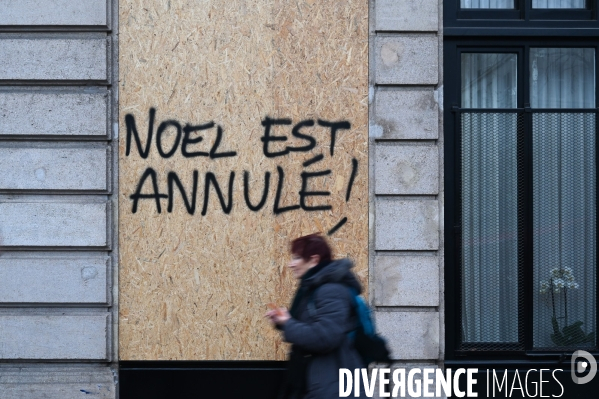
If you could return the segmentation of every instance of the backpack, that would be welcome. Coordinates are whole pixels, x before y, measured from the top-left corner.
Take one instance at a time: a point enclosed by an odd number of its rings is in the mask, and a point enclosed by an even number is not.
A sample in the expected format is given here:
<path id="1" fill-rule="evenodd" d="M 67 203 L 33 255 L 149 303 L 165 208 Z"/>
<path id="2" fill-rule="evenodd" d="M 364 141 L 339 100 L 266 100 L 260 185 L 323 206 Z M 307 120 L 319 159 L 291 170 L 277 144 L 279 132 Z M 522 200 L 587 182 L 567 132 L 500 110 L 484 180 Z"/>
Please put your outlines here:
<path id="1" fill-rule="evenodd" d="M 353 339 L 354 346 L 362 359 L 365 366 L 374 361 L 376 362 L 391 363 L 390 353 L 386 343 L 386 340 L 376 333 L 375 325 L 371 315 L 371 310 L 366 302 L 353 288 L 349 288 L 352 298 L 352 305 L 358 321 L 356 329 L 348 333 L 349 337 Z"/>
<path id="2" fill-rule="evenodd" d="M 356 316 L 357 321 L 357 325 L 355 329 L 347 333 L 347 334 L 361 358 L 364 364 L 367 365 L 373 362 L 391 363 L 390 352 L 387 346 L 386 340 L 376 333 L 375 325 L 371 315 L 371 310 L 363 297 L 359 295 L 355 289 L 348 287 L 352 302 L 352 310 Z M 315 310 L 311 294 L 308 301 L 308 311 L 311 315 Z"/>

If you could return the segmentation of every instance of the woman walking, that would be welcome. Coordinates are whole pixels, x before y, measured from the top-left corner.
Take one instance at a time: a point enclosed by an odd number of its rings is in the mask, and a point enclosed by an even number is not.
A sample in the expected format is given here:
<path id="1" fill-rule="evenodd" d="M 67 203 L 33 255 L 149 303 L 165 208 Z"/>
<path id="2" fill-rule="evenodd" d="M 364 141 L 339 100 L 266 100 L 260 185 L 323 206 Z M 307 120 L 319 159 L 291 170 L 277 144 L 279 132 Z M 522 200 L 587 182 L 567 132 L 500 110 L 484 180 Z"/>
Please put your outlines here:
<path id="1" fill-rule="evenodd" d="M 353 369 L 365 367 L 347 334 L 354 329 L 357 323 L 356 316 L 353 311 L 351 288 L 360 294 L 362 287 L 351 270 L 353 263 L 348 259 L 333 260 L 331 250 L 325 239 L 316 233 L 292 240 L 291 247 L 291 259 L 289 266 L 295 278 L 299 280 L 299 285 L 289 311 L 284 308 L 272 309 L 266 314 L 277 328 L 281 330 L 285 341 L 292 344 L 287 376 L 279 399 L 330 399 L 339 397 L 339 368 Z"/>

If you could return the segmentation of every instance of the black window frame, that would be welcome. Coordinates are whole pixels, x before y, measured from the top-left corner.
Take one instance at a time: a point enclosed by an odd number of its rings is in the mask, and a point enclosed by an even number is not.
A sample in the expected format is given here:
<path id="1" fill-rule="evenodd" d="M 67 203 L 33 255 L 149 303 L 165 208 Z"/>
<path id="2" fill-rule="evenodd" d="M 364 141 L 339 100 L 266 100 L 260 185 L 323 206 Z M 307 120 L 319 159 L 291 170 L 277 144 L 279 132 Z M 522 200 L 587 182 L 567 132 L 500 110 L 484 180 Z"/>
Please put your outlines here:
<path id="1" fill-rule="evenodd" d="M 587 47 L 595 49 L 595 77 L 596 81 L 595 108 L 587 109 L 599 116 L 599 27 L 596 20 L 569 21 L 567 25 L 560 21 L 502 20 L 466 19 L 458 20 L 456 11 L 459 7 L 459 0 L 445 1 L 444 46 L 443 54 L 444 76 L 444 144 L 445 202 L 445 356 L 447 363 L 467 361 L 505 361 L 528 362 L 535 360 L 561 361 L 573 351 L 566 352 L 559 348 L 554 351 L 533 349 L 533 304 L 532 201 L 532 113 L 527 100 L 529 89 L 530 48 L 576 48 Z M 518 321 L 524 325 L 523 349 L 492 351 L 483 350 L 459 351 L 461 323 L 461 292 L 460 271 L 461 266 L 460 229 L 459 174 L 459 117 L 461 110 L 461 55 L 463 53 L 518 53 L 518 83 L 517 108 L 511 110 L 522 114 L 527 131 L 524 146 L 526 154 L 524 177 L 526 189 L 522 200 L 526 206 L 522 233 L 526 249 L 523 262 L 524 284 L 521 288 L 524 295 L 523 313 Z M 594 331 L 599 333 L 599 291 L 596 288 L 595 321 Z M 597 8 L 597 0 L 587 1 L 587 10 L 595 15 Z M 599 357 L 598 341 L 596 347 L 589 352 Z M 596 134 L 599 140 L 599 117 L 597 117 Z M 596 139 L 596 157 L 599 157 L 599 141 Z M 596 174 L 599 183 L 599 162 L 596 162 Z M 559 112 L 571 112 L 575 110 L 559 109 Z M 595 281 L 599 289 L 599 272 Z M 596 210 L 599 203 L 599 195 L 597 195 Z M 536 111 L 547 112 L 546 108 Z M 526 0 L 531 7 L 532 0 Z M 597 231 L 599 237 L 599 225 Z"/>
<path id="2" fill-rule="evenodd" d="M 444 36 L 465 35 L 492 36 L 510 36 L 515 34 L 530 36 L 590 36 L 599 34 L 598 0 L 586 0 L 586 7 L 582 9 L 532 9 L 532 0 L 515 0 L 515 9 L 460 9 L 460 0 L 444 1 Z M 499 32 L 496 28 L 503 28 Z"/>

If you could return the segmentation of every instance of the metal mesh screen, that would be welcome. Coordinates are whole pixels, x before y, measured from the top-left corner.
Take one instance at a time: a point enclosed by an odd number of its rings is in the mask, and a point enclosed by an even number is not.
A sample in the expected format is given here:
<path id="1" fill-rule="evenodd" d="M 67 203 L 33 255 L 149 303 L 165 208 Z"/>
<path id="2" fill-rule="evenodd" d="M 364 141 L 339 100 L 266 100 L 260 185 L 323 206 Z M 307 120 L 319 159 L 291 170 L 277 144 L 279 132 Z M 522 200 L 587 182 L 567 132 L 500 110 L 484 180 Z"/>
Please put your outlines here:
<path id="1" fill-rule="evenodd" d="M 458 350 L 523 350 L 523 331 L 522 314 L 523 304 L 522 241 L 521 226 L 523 214 L 519 193 L 524 190 L 521 170 L 523 162 L 523 117 L 515 112 L 462 112 L 461 116 L 460 155 L 461 236 L 459 240 L 461 245 L 460 292 L 462 305 L 460 315 L 461 338 Z"/>
<path id="2" fill-rule="evenodd" d="M 533 312 L 534 324 L 533 331 L 534 349 L 578 349 L 596 346 L 596 226 L 596 137 L 595 112 L 589 113 L 534 113 L 532 118 L 533 134 L 533 257 L 534 289 Z"/>

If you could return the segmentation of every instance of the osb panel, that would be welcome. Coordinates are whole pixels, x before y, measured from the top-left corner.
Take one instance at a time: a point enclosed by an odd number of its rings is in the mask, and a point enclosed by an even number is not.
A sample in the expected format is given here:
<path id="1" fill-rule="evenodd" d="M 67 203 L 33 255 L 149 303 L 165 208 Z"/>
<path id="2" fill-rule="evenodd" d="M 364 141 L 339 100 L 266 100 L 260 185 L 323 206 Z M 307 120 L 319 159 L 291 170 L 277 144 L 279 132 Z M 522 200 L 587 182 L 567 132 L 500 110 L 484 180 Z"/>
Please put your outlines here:
<path id="1" fill-rule="evenodd" d="M 286 357 L 287 347 L 263 317 L 268 302 L 289 305 L 296 283 L 287 268 L 289 240 L 318 230 L 325 234 L 347 217 L 347 222 L 329 236 L 337 257 L 350 256 L 357 262 L 356 270 L 363 283 L 367 283 L 368 202 L 367 187 L 367 39 L 368 1 L 364 0 L 238 0 L 164 1 L 121 0 L 119 42 L 120 169 L 119 196 L 120 282 L 119 352 L 121 360 L 280 360 Z M 136 127 L 144 155 L 152 109 L 156 109 L 147 158 L 142 157 L 132 133 L 127 155 L 127 121 Z M 269 142 L 264 154 L 265 118 L 290 119 L 292 124 L 272 126 L 270 134 L 288 139 Z M 260 204 L 267 171 L 270 175 L 266 200 L 260 210 L 251 210 L 244 197 L 244 172 L 248 172 L 247 191 L 253 208 Z M 304 191 L 331 192 L 328 196 L 306 196 L 301 204 L 302 173 L 331 170 L 327 175 L 307 176 Z M 318 121 L 349 122 L 337 131 L 334 152 L 331 148 L 331 128 Z M 232 208 L 223 210 L 213 184 L 217 180 L 226 209 L 230 205 L 228 191 L 232 171 Z M 272 156 L 289 148 L 310 147 L 311 141 L 299 134 L 312 136 L 317 142 L 313 149 Z M 169 172 L 175 172 L 188 198 L 187 205 L 172 176 L 169 184 Z M 222 129 L 220 146 L 209 157 L 217 136 L 217 125 Z M 315 124 L 303 126 L 294 137 L 293 126 L 309 119 Z M 160 198 L 142 197 L 154 194 L 153 175 Z M 209 181 L 209 200 L 205 207 L 205 186 Z M 197 175 L 197 190 L 194 204 L 192 192 Z M 318 206 L 331 206 L 325 210 L 309 210 Z M 312 158 L 315 162 L 307 166 L 302 165 Z"/>

